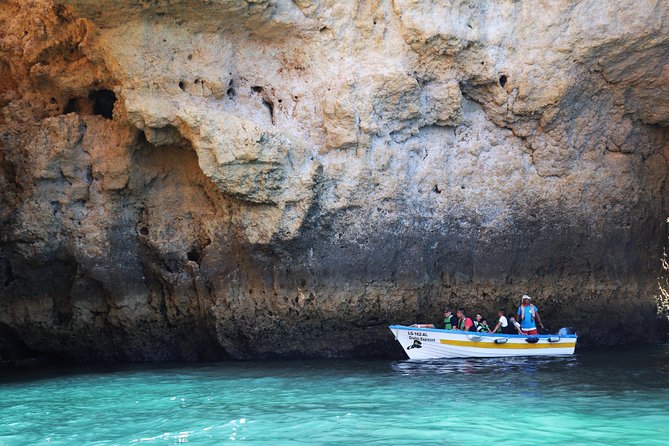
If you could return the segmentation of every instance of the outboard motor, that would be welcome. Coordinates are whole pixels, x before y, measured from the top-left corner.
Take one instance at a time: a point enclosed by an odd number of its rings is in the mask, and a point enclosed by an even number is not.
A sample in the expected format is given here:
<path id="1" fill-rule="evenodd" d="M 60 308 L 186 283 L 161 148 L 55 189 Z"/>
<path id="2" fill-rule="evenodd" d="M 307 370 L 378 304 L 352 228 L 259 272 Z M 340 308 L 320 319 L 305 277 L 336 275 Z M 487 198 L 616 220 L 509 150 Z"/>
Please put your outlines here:
<path id="1" fill-rule="evenodd" d="M 558 334 L 561 336 L 571 335 L 575 334 L 575 331 L 570 327 L 564 327 L 559 329 Z"/>

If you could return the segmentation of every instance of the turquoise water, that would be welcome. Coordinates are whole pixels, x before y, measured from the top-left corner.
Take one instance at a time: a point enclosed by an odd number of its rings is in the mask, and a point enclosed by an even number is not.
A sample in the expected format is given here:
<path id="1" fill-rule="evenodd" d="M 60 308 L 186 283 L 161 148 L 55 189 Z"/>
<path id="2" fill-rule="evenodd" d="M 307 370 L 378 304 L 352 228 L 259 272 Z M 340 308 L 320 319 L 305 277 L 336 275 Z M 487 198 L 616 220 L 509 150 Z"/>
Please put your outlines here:
<path id="1" fill-rule="evenodd" d="M 669 445 L 669 346 L 652 347 L 585 351 L 568 358 L 500 359 L 422 362 L 337 360 L 190 364 L 77 367 L 5 371 L 0 377 L 0 445 L 169 445 L 173 444 L 214 445 L 244 441 L 249 444 L 342 445 L 434 444 L 593 445 L 629 444 Z"/>

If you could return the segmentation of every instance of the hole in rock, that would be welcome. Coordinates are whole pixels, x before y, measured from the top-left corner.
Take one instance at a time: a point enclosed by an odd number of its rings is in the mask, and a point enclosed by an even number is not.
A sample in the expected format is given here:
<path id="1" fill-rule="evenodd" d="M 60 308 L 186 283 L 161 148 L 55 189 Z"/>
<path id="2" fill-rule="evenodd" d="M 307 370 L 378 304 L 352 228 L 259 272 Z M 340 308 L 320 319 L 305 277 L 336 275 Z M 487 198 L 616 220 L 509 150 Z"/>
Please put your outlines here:
<path id="1" fill-rule="evenodd" d="M 435 184 L 433 189 L 433 193 L 434 192 L 438 194 L 442 193 L 441 192 L 441 190 L 437 187 L 439 186 Z"/>
<path id="2" fill-rule="evenodd" d="M 188 60 L 192 60 L 193 56 L 192 54 L 189 54 L 187 57 Z"/>
<path id="3" fill-rule="evenodd" d="M 252 92 L 257 93 L 261 93 L 263 89 L 263 87 L 261 86 L 252 86 L 251 88 Z"/>
<path id="4" fill-rule="evenodd" d="M 188 260 L 195 262 L 199 262 L 199 261 L 201 257 L 201 253 L 200 251 L 197 247 L 193 247 L 192 249 L 187 252 L 187 256 Z"/>
<path id="5" fill-rule="evenodd" d="M 63 114 L 76 113 L 79 111 L 78 103 L 76 98 L 72 98 L 67 101 L 67 102 L 64 109 Z"/>
<path id="6" fill-rule="evenodd" d="M 232 99 L 236 96 L 236 92 L 234 88 L 234 80 L 232 79 L 230 79 L 228 86 L 230 88 L 228 88 L 226 93 L 229 98 Z"/>
<path id="7" fill-rule="evenodd" d="M 182 81 L 181 80 L 178 84 L 179 88 L 183 91 L 185 91 L 185 83 Z"/>
<path id="8" fill-rule="evenodd" d="M 274 107 L 273 103 L 265 99 L 262 100 L 263 105 L 265 105 L 269 111 L 272 124 L 276 123 L 275 122 L 274 117 Z"/>
<path id="9" fill-rule="evenodd" d="M 135 141 L 136 141 L 137 144 L 142 145 L 147 145 L 149 144 L 144 131 L 140 130 L 138 130 Z"/>
<path id="10" fill-rule="evenodd" d="M 508 80 L 506 75 L 501 75 L 499 79 L 499 83 L 501 87 L 504 87 L 506 85 L 507 81 Z"/>
<path id="11" fill-rule="evenodd" d="M 149 229 L 146 227 L 142 227 L 139 232 L 140 232 L 140 234 L 144 236 L 148 236 L 149 234 Z"/>
<path id="12" fill-rule="evenodd" d="M 102 116 L 107 119 L 112 119 L 114 106 L 116 101 L 116 96 L 112 91 L 104 89 L 96 90 L 90 93 L 89 97 L 93 102 L 93 114 Z"/>

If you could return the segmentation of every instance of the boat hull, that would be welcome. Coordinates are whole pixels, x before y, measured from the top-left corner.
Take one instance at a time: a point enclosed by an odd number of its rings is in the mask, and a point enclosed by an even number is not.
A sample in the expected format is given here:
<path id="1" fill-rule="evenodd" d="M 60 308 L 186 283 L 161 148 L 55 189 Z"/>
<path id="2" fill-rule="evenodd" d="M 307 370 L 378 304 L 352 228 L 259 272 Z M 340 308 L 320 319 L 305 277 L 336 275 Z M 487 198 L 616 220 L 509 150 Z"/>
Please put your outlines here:
<path id="1" fill-rule="evenodd" d="M 510 335 L 469 332 L 457 330 L 447 330 L 428 328 L 420 328 L 398 325 L 394 325 L 389 328 L 410 359 L 462 358 L 473 357 L 553 356 L 574 354 L 577 339 L 577 335 L 540 335 L 536 336 Z"/>

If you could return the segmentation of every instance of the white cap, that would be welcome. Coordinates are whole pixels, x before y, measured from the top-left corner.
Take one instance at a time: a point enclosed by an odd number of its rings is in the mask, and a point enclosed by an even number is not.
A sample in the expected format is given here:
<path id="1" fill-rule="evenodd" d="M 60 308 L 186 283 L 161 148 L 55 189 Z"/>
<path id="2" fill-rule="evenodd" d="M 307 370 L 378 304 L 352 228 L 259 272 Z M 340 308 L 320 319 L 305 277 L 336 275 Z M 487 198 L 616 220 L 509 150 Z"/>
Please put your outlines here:
<path id="1" fill-rule="evenodd" d="M 528 295 L 526 294 L 522 296 L 521 301 L 521 302 L 526 299 L 531 300 L 531 297 Z"/>

